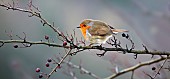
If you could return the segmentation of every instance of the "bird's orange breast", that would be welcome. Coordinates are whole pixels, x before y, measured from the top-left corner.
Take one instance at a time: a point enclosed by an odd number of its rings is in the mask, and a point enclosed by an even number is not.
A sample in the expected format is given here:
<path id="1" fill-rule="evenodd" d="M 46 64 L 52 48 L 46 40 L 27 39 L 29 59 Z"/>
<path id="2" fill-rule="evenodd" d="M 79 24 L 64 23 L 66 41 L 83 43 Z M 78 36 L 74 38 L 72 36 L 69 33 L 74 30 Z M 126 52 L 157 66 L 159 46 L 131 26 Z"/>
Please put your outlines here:
<path id="1" fill-rule="evenodd" d="M 87 31 L 90 27 L 91 26 L 87 26 L 83 24 L 80 24 L 80 27 L 82 28 L 80 28 L 84 38 L 87 39 L 86 36 L 86 29 Z"/>
<path id="2" fill-rule="evenodd" d="M 86 29 L 85 28 L 81 28 L 81 32 L 82 32 L 84 38 L 86 39 Z"/>

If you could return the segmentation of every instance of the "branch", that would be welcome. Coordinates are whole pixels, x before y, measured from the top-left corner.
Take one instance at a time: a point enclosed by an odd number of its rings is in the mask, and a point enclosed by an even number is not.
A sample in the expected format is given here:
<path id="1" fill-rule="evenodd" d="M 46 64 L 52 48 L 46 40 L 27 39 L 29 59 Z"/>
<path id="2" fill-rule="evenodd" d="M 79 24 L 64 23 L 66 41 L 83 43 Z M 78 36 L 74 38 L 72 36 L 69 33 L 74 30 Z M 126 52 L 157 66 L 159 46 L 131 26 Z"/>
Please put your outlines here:
<path id="1" fill-rule="evenodd" d="M 170 52 L 160 51 L 147 51 L 146 53 L 146 50 L 131 50 L 131 51 L 127 49 L 119 48 L 107 48 L 99 46 L 82 46 L 84 47 L 80 46 L 76 46 L 75 48 L 80 49 L 82 49 L 82 51 L 89 49 L 94 49 L 106 51 L 120 51 L 124 52 L 125 50 L 127 53 L 138 54 L 143 54 L 158 55 L 170 55 Z M 40 41 L 41 42 L 35 42 L 24 40 L 0 40 L 0 43 L 2 43 L 1 47 L 2 46 L 6 43 L 26 43 L 32 45 L 46 45 L 56 47 L 70 48 L 70 46 L 67 46 L 59 45 L 55 43 L 44 42 Z M 77 52 L 73 52 L 75 53 L 82 52 L 80 51 L 75 51 Z"/>
<path id="2" fill-rule="evenodd" d="M 55 32 L 69 43 L 73 45 L 73 46 L 76 46 L 74 45 L 73 44 L 72 41 L 71 41 L 61 32 L 56 28 L 54 26 L 54 21 L 53 24 L 51 24 L 41 16 L 40 12 L 35 12 L 37 11 L 28 10 L 19 8 L 12 6 L 14 7 L 11 6 L 0 4 L 1 7 L 7 8 L 7 10 L 11 9 L 12 10 L 20 11 L 21 12 L 29 13 L 32 15 L 29 17 L 35 16 L 41 20 L 41 24 L 42 22 L 44 27 L 45 24 L 48 26 Z"/>
<path id="3" fill-rule="evenodd" d="M 32 45 L 46 45 L 56 47 L 60 47 L 69 48 L 69 46 L 65 46 L 56 44 L 56 43 L 42 42 L 43 41 L 36 42 L 24 40 L 0 40 L 0 43 L 2 43 L 1 47 L 2 46 L 6 43 L 26 43 Z"/>
<path id="4" fill-rule="evenodd" d="M 144 66 L 153 64 L 167 59 L 170 59 L 169 55 L 168 57 L 163 57 L 149 61 L 148 61 L 141 63 L 138 64 L 129 68 L 122 70 L 116 74 L 114 74 L 104 79 L 113 79 L 119 76 L 128 72 L 131 72 L 132 70 L 132 72 L 137 69 Z"/>
<path id="5" fill-rule="evenodd" d="M 77 47 L 80 49 L 85 49 L 83 50 L 88 49 L 94 49 L 106 51 L 122 51 L 122 52 L 126 51 L 127 53 L 140 54 L 144 54 L 157 55 L 170 55 L 170 52 L 162 51 L 149 51 L 149 49 L 147 53 L 146 50 L 131 50 L 131 51 L 127 49 L 119 48 L 107 48 L 99 46 L 85 46 L 83 47 Z"/>

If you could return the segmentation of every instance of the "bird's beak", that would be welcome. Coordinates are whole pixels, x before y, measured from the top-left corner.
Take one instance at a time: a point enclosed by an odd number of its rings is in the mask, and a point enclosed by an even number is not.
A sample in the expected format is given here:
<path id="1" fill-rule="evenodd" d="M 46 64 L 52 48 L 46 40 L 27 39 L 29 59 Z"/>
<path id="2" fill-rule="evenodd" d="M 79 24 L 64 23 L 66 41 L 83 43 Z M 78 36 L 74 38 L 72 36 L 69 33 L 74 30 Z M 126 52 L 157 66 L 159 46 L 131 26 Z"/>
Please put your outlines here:
<path id="1" fill-rule="evenodd" d="M 80 26 L 76 27 L 79 28 L 80 28 Z"/>

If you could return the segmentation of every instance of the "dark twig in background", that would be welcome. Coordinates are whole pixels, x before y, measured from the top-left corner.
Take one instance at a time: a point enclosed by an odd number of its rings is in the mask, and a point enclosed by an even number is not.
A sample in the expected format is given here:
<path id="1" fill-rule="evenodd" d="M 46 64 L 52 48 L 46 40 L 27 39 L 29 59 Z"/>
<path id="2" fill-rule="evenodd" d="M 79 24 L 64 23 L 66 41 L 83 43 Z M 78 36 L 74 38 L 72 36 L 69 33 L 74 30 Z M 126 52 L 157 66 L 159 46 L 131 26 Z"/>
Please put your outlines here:
<path id="1" fill-rule="evenodd" d="M 158 74 L 159 74 L 161 69 L 162 69 L 166 62 L 168 58 L 168 56 L 164 61 L 161 66 L 157 72 L 154 76 L 153 79 L 155 79 Z"/>

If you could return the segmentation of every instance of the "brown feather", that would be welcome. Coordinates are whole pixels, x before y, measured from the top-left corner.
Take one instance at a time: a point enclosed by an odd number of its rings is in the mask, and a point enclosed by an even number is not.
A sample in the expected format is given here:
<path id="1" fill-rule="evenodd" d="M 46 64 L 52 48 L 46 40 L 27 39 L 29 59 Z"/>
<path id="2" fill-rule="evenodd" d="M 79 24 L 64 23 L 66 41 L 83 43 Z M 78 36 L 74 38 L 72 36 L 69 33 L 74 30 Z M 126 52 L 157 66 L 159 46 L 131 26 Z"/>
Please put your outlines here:
<path id="1" fill-rule="evenodd" d="M 111 32 L 110 28 L 106 23 L 98 21 L 94 21 L 94 22 L 93 26 L 89 29 L 88 29 L 90 34 L 93 36 L 95 35 L 102 36 L 111 35 L 112 34 L 112 30 Z"/>

